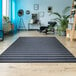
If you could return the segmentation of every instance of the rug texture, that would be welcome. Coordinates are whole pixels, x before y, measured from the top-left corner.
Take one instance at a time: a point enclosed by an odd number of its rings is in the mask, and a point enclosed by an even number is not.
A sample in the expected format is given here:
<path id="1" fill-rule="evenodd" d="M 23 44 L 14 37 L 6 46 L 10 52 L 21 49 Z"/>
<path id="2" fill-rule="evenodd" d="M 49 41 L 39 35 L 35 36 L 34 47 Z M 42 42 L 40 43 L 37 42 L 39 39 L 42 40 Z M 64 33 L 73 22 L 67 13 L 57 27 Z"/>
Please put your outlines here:
<path id="1" fill-rule="evenodd" d="M 0 55 L 0 63 L 66 63 L 70 62 L 70 63 L 74 62 L 72 63 L 76 62 L 76 58 L 61 44 L 55 37 L 21 37 L 19 38 L 4 52 Z"/>

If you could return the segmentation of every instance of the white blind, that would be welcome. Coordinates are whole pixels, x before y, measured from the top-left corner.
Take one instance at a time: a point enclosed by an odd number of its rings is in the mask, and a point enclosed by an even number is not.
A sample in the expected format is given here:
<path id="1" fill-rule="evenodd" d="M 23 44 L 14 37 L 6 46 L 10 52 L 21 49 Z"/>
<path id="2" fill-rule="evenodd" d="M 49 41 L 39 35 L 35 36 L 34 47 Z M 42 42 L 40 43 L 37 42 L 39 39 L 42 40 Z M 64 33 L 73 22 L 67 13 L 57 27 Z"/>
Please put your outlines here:
<path id="1" fill-rule="evenodd" d="M 9 16 L 9 0 L 2 0 L 2 12 L 3 16 Z"/>

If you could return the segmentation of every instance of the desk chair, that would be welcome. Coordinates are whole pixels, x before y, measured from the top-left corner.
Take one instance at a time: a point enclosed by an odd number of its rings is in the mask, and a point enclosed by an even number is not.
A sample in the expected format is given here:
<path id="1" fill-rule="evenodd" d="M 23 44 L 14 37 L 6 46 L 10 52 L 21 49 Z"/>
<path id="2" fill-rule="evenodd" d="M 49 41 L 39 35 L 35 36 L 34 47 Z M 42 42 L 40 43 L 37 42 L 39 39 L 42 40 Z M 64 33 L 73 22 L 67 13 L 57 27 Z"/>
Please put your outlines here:
<path id="1" fill-rule="evenodd" d="M 43 32 L 47 34 L 48 32 L 52 32 L 55 33 L 55 29 L 54 28 L 57 23 L 55 22 L 48 22 L 48 26 L 41 26 L 40 28 L 40 32 Z"/>

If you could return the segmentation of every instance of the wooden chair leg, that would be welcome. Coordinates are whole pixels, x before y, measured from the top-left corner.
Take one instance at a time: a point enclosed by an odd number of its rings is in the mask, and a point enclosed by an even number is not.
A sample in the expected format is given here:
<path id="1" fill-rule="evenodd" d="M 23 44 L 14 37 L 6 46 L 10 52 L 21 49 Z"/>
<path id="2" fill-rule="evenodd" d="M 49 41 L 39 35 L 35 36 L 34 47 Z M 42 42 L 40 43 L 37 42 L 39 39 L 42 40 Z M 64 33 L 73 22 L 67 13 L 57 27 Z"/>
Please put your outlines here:
<path id="1" fill-rule="evenodd" d="M 71 38 L 70 41 L 73 41 L 73 38 Z"/>

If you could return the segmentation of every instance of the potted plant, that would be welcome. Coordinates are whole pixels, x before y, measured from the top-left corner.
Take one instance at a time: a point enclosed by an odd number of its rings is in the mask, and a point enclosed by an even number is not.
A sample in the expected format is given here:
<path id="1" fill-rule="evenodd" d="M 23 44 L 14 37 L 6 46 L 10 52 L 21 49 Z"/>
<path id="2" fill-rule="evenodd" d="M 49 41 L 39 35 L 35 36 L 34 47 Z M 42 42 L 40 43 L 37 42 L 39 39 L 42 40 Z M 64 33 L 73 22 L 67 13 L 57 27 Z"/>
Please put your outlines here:
<path id="1" fill-rule="evenodd" d="M 58 28 L 59 34 L 64 35 L 66 34 L 66 29 L 68 26 L 68 19 L 70 15 L 66 14 L 70 11 L 71 7 L 68 6 L 64 8 L 62 12 L 62 14 L 57 13 L 59 12 L 54 12 L 53 14 L 57 15 L 57 18 L 53 19 L 56 20 L 59 24 Z"/>
<path id="2" fill-rule="evenodd" d="M 3 16 L 4 19 L 7 23 L 9 21 L 9 17 L 5 16 Z"/>

